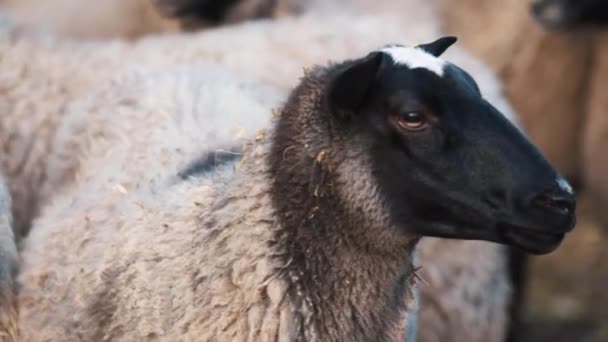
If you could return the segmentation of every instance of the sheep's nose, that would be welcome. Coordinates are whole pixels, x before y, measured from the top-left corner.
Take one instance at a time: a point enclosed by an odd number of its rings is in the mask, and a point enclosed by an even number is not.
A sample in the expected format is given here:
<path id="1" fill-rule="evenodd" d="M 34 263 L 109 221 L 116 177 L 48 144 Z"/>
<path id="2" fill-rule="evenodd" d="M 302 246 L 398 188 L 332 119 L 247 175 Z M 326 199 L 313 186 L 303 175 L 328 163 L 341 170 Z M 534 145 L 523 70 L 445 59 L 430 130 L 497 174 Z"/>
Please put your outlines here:
<path id="1" fill-rule="evenodd" d="M 568 232 L 574 227 L 575 219 L 576 200 L 573 193 L 560 187 L 554 189 L 546 190 L 531 196 L 528 202 L 528 207 L 540 215 L 540 219 L 552 224 L 561 232 Z"/>

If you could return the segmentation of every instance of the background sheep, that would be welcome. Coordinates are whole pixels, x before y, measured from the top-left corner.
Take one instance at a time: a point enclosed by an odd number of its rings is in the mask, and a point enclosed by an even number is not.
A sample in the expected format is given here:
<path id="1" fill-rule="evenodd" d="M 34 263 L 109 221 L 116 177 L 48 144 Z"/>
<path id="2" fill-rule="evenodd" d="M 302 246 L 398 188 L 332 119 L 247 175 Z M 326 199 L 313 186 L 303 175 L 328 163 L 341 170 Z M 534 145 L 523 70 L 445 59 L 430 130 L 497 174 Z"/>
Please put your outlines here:
<path id="1" fill-rule="evenodd" d="M 388 41 L 402 41 L 405 31 L 412 42 L 424 41 L 437 31 L 438 23 L 431 3 L 386 1 L 373 6 L 365 2 L 347 12 L 331 12 L 331 4 L 324 3 L 324 11 L 312 9 L 298 17 L 281 18 L 272 22 L 257 22 L 209 31 L 192 36 L 151 37 L 133 44 L 116 42 L 108 45 L 63 43 L 50 38 L 45 38 L 35 42 L 10 38 L 5 41 L 15 57 L 6 59 L 6 70 L 24 70 L 18 64 L 28 60 L 27 77 L 18 72 L 4 87 L 20 89 L 23 95 L 7 96 L 13 101 L 9 108 L 27 108 L 35 103 L 44 104 L 47 97 L 61 99 L 57 106 L 43 106 L 38 115 L 46 120 L 57 120 L 65 112 L 64 108 L 69 99 L 78 97 L 95 83 L 100 82 L 132 63 L 152 65 L 214 61 L 233 68 L 239 72 L 285 90 L 292 86 L 303 65 L 323 62 L 328 55 L 344 58 L 373 48 Z M 487 336 L 503 335 L 504 325 L 499 317 L 505 317 L 507 298 L 485 301 L 494 314 L 488 315 L 474 304 L 461 298 L 481 287 L 484 298 L 501 298 L 508 293 L 506 280 L 501 286 L 491 287 L 480 285 L 495 279 L 490 277 L 477 284 L 462 276 L 456 285 L 451 279 L 437 276 L 444 272 L 432 271 L 435 264 L 439 270 L 446 260 L 424 260 L 423 278 L 428 278 L 431 285 L 423 288 L 423 295 L 435 296 L 436 305 L 421 316 L 434 316 L 433 310 L 452 312 L 448 330 L 457 327 L 466 337 L 472 331 L 479 332 L 479 341 L 486 341 Z M 57 154 L 58 158 L 46 159 L 49 144 L 42 139 L 33 146 L 41 146 L 39 152 L 26 154 L 28 162 L 21 165 L 32 166 L 32 171 L 49 173 L 42 177 L 29 176 L 23 169 L 11 174 L 11 183 L 17 191 L 24 188 L 17 183 L 30 184 L 35 202 L 48 203 L 59 186 L 81 175 L 68 172 L 53 173 L 57 170 L 74 170 L 69 162 L 61 161 L 70 154 Z M 462 244 L 461 249 L 469 254 L 457 260 L 448 255 L 444 255 L 465 274 L 478 266 L 469 260 L 497 260 L 489 274 L 505 273 L 504 255 L 501 247 L 477 242 L 450 242 Z M 500 105 L 505 113 L 509 110 L 491 73 L 468 54 L 457 48 L 448 52 L 449 58 L 472 72 L 481 85 L 487 97 Z M 11 121 L 15 124 L 6 131 L 24 132 L 11 142 L 15 161 L 23 157 L 23 153 L 14 151 L 25 151 L 33 136 L 45 136 L 36 133 L 35 126 L 22 119 Z M 26 90 L 48 84 L 58 85 L 57 96 L 40 93 L 40 98 L 25 97 Z M 488 317 L 496 317 L 488 330 L 467 328 L 475 315 L 476 322 L 487 322 Z M 455 290 L 441 298 L 431 289 L 442 288 L 451 283 Z M 420 21 L 409 27 L 403 13 L 415 13 Z M 39 124 L 41 128 L 53 128 L 48 136 L 54 136 L 54 124 Z M 449 334 L 456 340 L 460 337 L 458 330 Z M 22 199 L 17 207 L 28 207 Z M 450 303 L 463 302 L 456 309 Z M 24 56 L 40 56 L 27 60 Z M 239 42 L 239 49 L 235 49 L 235 41 Z M 421 253 L 424 259 L 431 253 Z M 369 11 L 362 15 L 356 14 L 365 10 Z M 47 81 L 45 77 L 52 77 L 53 81 Z M 44 178 L 47 184 L 40 184 Z M 426 249 L 423 241 L 421 249 Z"/>

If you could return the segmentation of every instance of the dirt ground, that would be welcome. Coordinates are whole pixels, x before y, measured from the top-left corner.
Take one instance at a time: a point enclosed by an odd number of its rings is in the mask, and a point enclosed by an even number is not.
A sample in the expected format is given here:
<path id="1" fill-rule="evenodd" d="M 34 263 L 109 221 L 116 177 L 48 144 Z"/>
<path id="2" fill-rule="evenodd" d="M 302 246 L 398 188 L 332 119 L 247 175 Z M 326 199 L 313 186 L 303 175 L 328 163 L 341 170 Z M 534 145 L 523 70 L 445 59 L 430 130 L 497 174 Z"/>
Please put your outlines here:
<path id="1" fill-rule="evenodd" d="M 608 341 L 608 227 L 602 227 L 594 217 L 590 200 L 583 194 L 579 199 L 577 212 L 578 223 L 573 232 L 568 235 L 559 249 L 549 255 L 533 258 L 530 270 L 530 279 L 527 290 L 527 301 L 521 342 L 601 342 Z"/>

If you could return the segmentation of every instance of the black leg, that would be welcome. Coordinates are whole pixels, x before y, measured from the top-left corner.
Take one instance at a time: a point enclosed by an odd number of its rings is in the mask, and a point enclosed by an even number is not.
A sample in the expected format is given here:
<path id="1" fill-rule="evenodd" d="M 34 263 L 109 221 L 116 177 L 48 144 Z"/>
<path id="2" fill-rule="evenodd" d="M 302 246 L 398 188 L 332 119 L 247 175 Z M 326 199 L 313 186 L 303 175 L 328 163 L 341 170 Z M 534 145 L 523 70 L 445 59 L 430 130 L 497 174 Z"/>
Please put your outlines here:
<path id="1" fill-rule="evenodd" d="M 520 341 L 522 337 L 521 334 L 523 326 L 523 317 L 525 306 L 525 297 L 526 293 L 528 262 L 529 256 L 525 253 L 519 250 L 510 247 L 509 252 L 509 263 L 510 277 L 513 289 L 513 293 L 510 308 L 510 323 L 508 329 L 507 342 L 515 342 Z"/>

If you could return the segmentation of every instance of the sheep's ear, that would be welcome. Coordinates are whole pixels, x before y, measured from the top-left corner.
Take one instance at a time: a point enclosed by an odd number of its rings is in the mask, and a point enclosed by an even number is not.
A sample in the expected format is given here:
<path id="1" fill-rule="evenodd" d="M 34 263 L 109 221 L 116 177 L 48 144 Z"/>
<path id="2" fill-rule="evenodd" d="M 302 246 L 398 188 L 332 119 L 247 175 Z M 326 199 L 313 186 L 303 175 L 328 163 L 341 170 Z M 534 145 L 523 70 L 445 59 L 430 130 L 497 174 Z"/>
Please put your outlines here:
<path id="1" fill-rule="evenodd" d="M 436 57 L 440 56 L 451 46 L 457 41 L 457 37 L 451 36 L 447 36 L 438 39 L 431 43 L 418 45 L 417 47 L 431 54 Z"/>
<path id="2" fill-rule="evenodd" d="M 334 112 L 344 116 L 355 113 L 361 106 L 373 82 L 376 77 L 383 58 L 383 53 L 379 52 L 372 52 L 369 55 L 354 62 L 338 75 L 330 85 L 328 97 L 330 107 Z"/>

